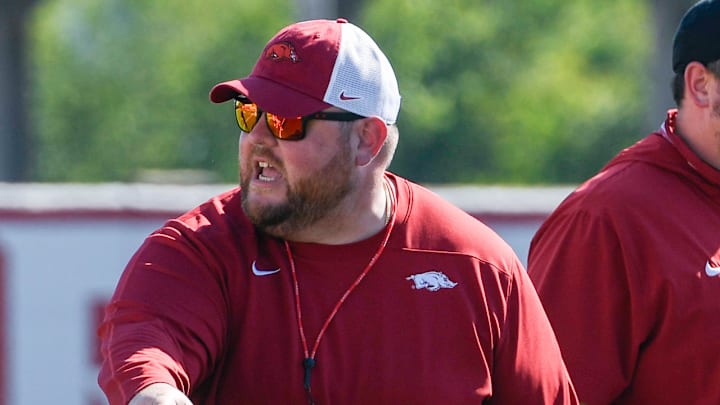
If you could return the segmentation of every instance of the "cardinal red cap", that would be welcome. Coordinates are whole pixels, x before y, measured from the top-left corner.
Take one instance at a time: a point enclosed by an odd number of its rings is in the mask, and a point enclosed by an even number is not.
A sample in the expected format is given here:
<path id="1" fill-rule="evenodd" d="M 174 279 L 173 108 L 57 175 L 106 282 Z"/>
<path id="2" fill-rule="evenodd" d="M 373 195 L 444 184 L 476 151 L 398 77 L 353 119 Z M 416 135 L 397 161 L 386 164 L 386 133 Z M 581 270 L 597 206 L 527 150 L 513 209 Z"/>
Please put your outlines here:
<path id="1" fill-rule="evenodd" d="M 261 109 L 283 117 L 294 117 L 307 115 L 333 106 L 364 116 L 378 116 L 390 125 L 396 122 L 401 100 L 395 75 L 390 62 L 371 37 L 361 29 L 344 19 L 331 20 L 315 20 L 296 23 L 282 29 L 268 42 L 250 74 L 246 77 L 219 83 L 210 90 L 210 100 L 216 103 L 224 102 L 242 94 L 258 105 Z"/>

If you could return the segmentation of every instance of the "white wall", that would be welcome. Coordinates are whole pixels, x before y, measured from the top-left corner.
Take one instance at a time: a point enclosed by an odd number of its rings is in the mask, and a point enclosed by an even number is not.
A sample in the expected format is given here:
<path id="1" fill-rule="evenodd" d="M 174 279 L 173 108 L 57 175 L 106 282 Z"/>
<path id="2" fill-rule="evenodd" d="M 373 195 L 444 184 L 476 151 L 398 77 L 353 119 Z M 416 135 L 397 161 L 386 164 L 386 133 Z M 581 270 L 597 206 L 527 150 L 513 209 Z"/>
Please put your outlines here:
<path id="1" fill-rule="evenodd" d="M 5 258 L 5 284 L 7 325 L 3 328 L 6 335 L 7 386 L 7 404 L 96 404 L 101 398 L 95 381 L 97 370 L 94 360 L 96 343 L 93 339 L 95 324 L 93 317 L 96 305 L 109 297 L 124 265 L 146 235 L 161 223 L 161 219 L 52 218 L 0 220 L 0 247 Z"/>

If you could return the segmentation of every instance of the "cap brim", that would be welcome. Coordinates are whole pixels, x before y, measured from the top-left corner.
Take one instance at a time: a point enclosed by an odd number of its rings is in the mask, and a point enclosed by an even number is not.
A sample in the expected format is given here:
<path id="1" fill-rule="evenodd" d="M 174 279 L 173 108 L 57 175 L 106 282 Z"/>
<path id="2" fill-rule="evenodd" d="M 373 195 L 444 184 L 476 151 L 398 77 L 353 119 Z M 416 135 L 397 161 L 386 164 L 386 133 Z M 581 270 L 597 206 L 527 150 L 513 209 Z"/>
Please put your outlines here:
<path id="1" fill-rule="evenodd" d="M 320 100 L 313 98 L 270 80 L 256 76 L 251 76 L 246 78 L 227 81 L 215 85 L 210 92 L 210 100 L 215 103 L 221 103 L 229 100 L 241 94 L 247 97 L 264 111 L 284 117 L 294 117 L 307 115 L 331 107 L 331 105 Z"/>

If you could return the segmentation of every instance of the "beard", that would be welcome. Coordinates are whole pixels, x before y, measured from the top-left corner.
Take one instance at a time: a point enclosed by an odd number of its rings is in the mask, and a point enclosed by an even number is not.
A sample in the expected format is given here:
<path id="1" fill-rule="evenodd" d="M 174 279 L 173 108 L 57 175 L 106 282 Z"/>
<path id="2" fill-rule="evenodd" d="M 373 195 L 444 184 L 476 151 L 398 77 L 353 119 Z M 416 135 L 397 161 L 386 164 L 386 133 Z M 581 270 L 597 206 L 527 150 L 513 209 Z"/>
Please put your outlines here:
<path id="1" fill-rule="evenodd" d="M 288 189 L 285 202 L 276 204 L 258 205 L 252 205 L 249 200 L 249 185 L 250 179 L 241 175 L 241 198 L 243 210 L 252 223 L 266 233 L 276 237 L 288 237 L 322 219 L 340 204 L 343 199 L 355 189 L 352 180 L 352 165 L 349 141 L 345 140 L 340 142 L 340 151 L 323 167 L 301 178 L 293 184 L 287 184 Z"/>

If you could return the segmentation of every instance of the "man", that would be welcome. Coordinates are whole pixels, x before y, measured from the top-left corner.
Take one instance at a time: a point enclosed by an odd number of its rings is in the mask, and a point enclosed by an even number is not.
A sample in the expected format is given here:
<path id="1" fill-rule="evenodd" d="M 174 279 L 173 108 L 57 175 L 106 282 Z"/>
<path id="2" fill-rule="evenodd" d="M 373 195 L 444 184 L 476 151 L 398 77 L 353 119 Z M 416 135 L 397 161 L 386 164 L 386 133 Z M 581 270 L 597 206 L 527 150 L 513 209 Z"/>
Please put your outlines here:
<path id="1" fill-rule="evenodd" d="M 595 176 L 582 185 L 564 201 L 539 229 L 530 246 L 528 269 L 557 335 L 565 360 L 581 401 L 590 404 L 720 404 L 720 386 L 715 379 L 720 370 L 720 141 L 720 0 L 704 0 L 695 4 L 682 19 L 674 38 L 672 67 L 676 75 L 673 86 L 677 109 L 670 110 L 661 128 L 620 153 Z"/>
<path id="2" fill-rule="evenodd" d="M 212 102 L 233 101 L 241 133 L 239 143 L 240 188 L 228 191 L 172 221 L 149 236 L 125 269 L 100 329 L 104 359 L 98 379 L 111 404 L 270 404 L 476 404 L 485 401 L 497 403 L 577 403 L 553 333 L 529 278 L 509 246 L 482 224 L 425 189 L 387 171 L 398 141 L 397 118 L 401 101 L 393 69 L 384 54 L 366 33 L 343 19 L 307 21 L 287 26 L 269 41 L 249 77 L 217 84 L 210 92 Z"/>

